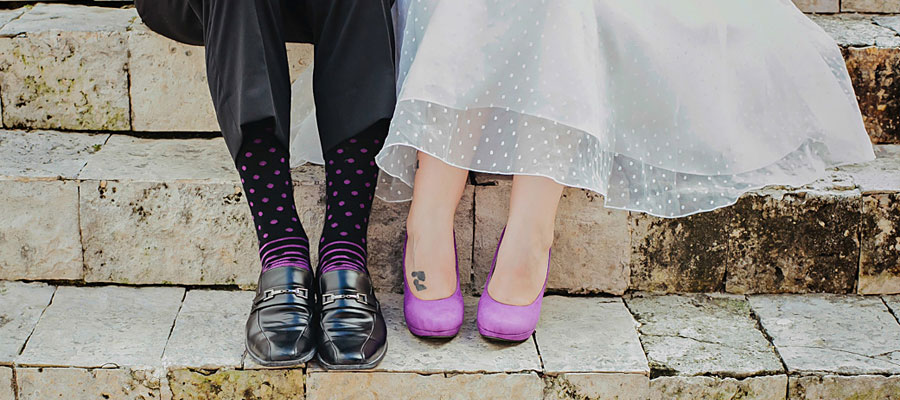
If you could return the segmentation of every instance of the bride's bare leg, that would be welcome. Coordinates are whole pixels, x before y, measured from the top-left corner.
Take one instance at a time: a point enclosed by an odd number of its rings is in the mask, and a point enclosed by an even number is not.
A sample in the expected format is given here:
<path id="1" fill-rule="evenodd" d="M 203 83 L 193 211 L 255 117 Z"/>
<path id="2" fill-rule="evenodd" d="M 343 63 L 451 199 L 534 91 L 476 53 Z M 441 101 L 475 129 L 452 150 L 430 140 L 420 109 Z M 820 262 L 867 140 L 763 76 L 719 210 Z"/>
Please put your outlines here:
<path id="1" fill-rule="evenodd" d="M 505 233 L 499 248 L 496 267 L 488 288 L 491 297 L 502 303 L 513 305 L 527 305 L 533 302 L 540 293 L 545 281 L 548 266 L 549 250 L 553 241 L 556 212 L 564 186 L 550 179 L 542 177 L 518 175 L 514 177 L 510 199 L 510 209 Z"/>
<path id="2" fill-rule="evenodd" d="M 418 152 L 418 167 L 415 177 L 413 198 L 407 222 L 408 241 L 406 252 L 406 277 L 414 296 L 424 300 L 433 300 L 449 297 L 456 291 L 456 276 L 453 231 L 455 211 L 465 188 L 468 171 L 451 166 L 425 153 Z"/>

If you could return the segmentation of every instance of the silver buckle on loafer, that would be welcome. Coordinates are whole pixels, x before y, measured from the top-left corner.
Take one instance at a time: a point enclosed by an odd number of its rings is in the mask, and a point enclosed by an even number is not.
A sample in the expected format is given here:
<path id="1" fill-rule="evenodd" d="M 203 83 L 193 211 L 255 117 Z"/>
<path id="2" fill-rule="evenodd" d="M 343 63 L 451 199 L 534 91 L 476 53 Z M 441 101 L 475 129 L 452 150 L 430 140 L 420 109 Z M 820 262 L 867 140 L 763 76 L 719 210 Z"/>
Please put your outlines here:
<path id="1" fill-rule="evenodd" d="M 321 304 L 326 305 L 332 303 L 337 300 L 344 299 L 354 299 L 358 302 L 364 304 L 368 304 L 367 297 L 364 293 L 356 293 L 354 294 L 324 294 L 322 297 L 323 303 Z"/>
<path id="2" fill-rule="evenodd" d="M 293 288 L 291 289 L 269 289 L 264 292 L 264 297 L 260 301 L 260 302 L 269 300 L 273 298 L 277 295 L 286 294 L 292 294 L 307 299 L 308 292 L 306 288 Z"/>

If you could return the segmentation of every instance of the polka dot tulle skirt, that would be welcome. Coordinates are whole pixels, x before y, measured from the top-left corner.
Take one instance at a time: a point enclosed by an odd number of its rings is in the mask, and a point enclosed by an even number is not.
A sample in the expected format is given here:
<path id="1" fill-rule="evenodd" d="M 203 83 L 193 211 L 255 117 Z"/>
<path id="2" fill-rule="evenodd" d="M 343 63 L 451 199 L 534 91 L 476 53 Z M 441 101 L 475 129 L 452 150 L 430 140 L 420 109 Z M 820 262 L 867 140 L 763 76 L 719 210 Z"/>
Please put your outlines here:
<path id="1" fill-rule="evenodd" d="M 695 0 L 674 2 L 651 0 L 399 0 L 398 5 L 398 103 L 384 149 L 376 157 L 383 174 L 376 194 L 389 202 L 411 199 L 418 150 L 455 166 L 479 172 L 544 176 L 567 185 L 602 193 L 607 207 L 644 212 L 663 217 L 679 217 L 733 204 L 744 192 L 770 184 L 801 186 L 821 177 L 828 167 L 875 158 L 844 62 L 835 41 L 787 0 Z"/>

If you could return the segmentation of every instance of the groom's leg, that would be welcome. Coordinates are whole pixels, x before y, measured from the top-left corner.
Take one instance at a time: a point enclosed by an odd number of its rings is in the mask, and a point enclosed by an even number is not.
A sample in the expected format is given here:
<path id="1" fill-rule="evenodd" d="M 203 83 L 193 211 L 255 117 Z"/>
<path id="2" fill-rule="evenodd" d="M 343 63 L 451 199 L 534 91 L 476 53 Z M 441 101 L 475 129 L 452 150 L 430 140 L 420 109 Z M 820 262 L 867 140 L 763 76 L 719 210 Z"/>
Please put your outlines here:
<path id="1" fill-rule="evenodd" d="M 326 218 L 319 245 L 318 285 L 323 297 L 334 294 L 361 293 L 366 301 L 341 304 L 322 302 L 319 315 L 320 327 L 319 362 L 330 368 L 371 368 L 381 359 L 386 348 L 386 328 L 368 275 L 366 234 L 378 171 L 374 158 L 383 144 L 395 101 L 392 25 L 389 4 L 380 0 L 309 0 L 316 35 L 314 91 L 319 129 L 324 152 L 326 179 Z"/>
<path id="2" fill-rule="evenodd" d="M 382 120 L 391 118 L 396 100 L 393 27 L 391 17 L 390 0 L 309 0 L 310 23 L 315 33 L 315 51 L 314 92 L 318 124 L 322 138 L 322 146 L 325 151 L 335 148 L 337 144 L 358 134 Z"/>
<path id="3" fill-rule="evenodd" d="M 312 331 L 312 273 L 309 263 L 309 242 L 296 212 L 289 166 L 288 141 L 290 103 L 290 84 L 285 46 L 283 0 L 138 0 L 138 9 L 148 26 L 167 36 L 204 45 L 209 86 L 220 127 L 238 170 L 250 208 L 258 238 L 262 268 L 257 296 L 247 323 L 247 350 L 257 361 L 266 365 L 282 365 L 302 363 L 311 358 L 315 349 Z M 291 23 L 302 26 L 304 22 L 298 16 Z M 291 34 L 298 33 L 295 25 Z"/>

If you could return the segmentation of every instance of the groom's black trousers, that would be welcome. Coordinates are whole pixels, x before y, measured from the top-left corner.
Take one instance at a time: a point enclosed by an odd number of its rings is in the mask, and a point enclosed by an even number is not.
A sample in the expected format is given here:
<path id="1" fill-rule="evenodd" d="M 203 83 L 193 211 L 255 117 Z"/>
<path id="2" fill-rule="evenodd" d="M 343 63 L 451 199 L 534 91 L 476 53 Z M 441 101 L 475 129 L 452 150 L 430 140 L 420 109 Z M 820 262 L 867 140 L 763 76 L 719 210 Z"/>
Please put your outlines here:
<path id="1" fill-rule="evenodd" d="M 208 82 L 219 123 L 232 156 L 236 156 L 242 142 L 242 127 L 268 119 L 275 120 L 275 135 L 289 149 L 290 82 L 285 42 L 314 43 L 315 65 L 313 83 L 317 117 L 323 152 L 371 126 L 377 121 L 391 118 L 395 102 L 395 82 L 392 23 L 390 10 L 391 0 L 135 0 L 136 7 L 145 25 L 158 33 L 180 42 L 205 46 Z"/>

